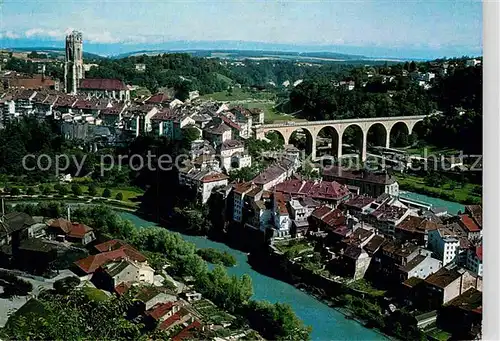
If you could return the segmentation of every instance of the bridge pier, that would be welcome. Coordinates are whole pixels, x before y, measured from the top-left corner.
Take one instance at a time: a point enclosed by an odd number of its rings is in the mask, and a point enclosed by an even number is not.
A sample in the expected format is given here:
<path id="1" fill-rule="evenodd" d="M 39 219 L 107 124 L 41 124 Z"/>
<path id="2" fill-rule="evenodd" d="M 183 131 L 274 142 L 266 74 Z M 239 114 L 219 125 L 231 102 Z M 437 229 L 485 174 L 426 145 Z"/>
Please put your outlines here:
<path id="1" fill-rule="evenodd" d="M 368 131 L 366 131 L 362 130 L 362 136 L 363 134 L 362 141 L 362 151 L 361 158 L 362 162 L 365 162 L 367 158 L 367 139 Z"/>
<path id="2" fill-rule="evenodd" d="M 385 148 L 389 148 L 390 146 L 390 131 L 391 130 L 387 131 L 386 136 Z"/>

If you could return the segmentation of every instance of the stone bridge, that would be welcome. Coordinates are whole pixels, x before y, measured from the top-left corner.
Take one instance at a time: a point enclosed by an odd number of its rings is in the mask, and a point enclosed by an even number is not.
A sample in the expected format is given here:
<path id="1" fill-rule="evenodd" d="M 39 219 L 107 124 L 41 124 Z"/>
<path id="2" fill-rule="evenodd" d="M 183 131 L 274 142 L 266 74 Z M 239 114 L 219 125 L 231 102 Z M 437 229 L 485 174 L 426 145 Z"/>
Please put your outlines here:
<path id="1" fill-rule="evenodd" d="M 284 139 L 286 145 L 288 144 L 293 133 L 298 130 L 304 131 L 308 135 L 309 143 L 308 148 L 313 160 L 316 160 L 316 141 L 318 134 L 323 128 L 330 127 L 336 132 L 338 141 L 337 144 L 337 157 L 342 157 L 342 137 L 346 129 L 351 126 L 355 126 L 359 127 L 362 133 L 362 160 L 366 161 L 367 136 L 370 129 L 376 125 L 382 126 L 385 130 L 385 147 L 389 148 L 390 140 L 390 133 L 392 129 L 396 124 L 401 123 L 407 127 L 409 136 L 417 123 L 422 121 L 428 115 L 421 115 L 419 116 L 378 117 L 370 118 L 359 118 L 339 120 L 313 121 L 292 121 L 260 125 L 255 128 L 255 135 L 257 139 L 263 139 L 268 132 L 274 131 L 280 133 Z"/>

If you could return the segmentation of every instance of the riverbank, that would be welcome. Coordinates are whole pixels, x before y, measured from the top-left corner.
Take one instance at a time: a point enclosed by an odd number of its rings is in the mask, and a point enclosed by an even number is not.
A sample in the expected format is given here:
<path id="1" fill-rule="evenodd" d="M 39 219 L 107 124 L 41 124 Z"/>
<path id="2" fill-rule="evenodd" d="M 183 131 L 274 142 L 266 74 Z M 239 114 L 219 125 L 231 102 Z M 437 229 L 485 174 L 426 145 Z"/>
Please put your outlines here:
<path id="1" fill-rule="evenodd" d="M 205 237 L 182 234 L 183 239 L 195 244 L 199 249 L 213 248 L 230 253 L 237 259 L 237 265 L 226 269 L 229 274 L 239 277 L 247 273 L 251 278 L 254 285 L 254 292 L 252 299 L 268 301 L 272 303 L 279 302 L 289 304 L 301 320 L 307 325 L 312 326 L 311 338 L 318 341 L 329 340 L 388 340 L 385 336 L 372 329 L 368 329 L 354 320 L 346 318 L 344 314 L 305 292 L 288 283 L 266 275 L 257 271 L 248 261 L 247 253 L 231 248 L 225 244 L 211 240 Z M 130 213 L 124 212 L 119 215 L 125 219 L 132 221 L 135 225 L 142 228 L 157 225 Z"/>

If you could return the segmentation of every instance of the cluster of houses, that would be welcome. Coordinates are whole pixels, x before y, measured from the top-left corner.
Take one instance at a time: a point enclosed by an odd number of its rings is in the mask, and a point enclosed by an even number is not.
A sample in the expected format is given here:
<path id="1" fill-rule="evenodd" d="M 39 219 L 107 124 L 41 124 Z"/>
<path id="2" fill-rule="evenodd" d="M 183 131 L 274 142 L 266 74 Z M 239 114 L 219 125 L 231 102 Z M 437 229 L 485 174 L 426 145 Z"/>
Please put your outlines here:
<path id="1" fill-rule="evenodd" d="M 280 252 L 273 246 L 293 239 L 313 242 L 320 250 L 322 262 L 331 274 L 352 280 L 374 278 L 397 288 L 403 286 L 407 304 L 416 309 L 433 311 L 454 306 L 461 313 L 457 315 L 467 325 L 477 325 L 481 320 L 481 295 L 483 271 L 482 248 L 482 208 L 478 205 L 467 205 L 463 213 L 449 214 L 446 209 L 437 207 L 421 207 L 416 203 L 399 198 L 399 187 L 395 178 L 383 171 L 349 170 L 333 166 L 322 171 L 321 178 L 316 180 L 306 179 L 296 174 L 292 155 L 288 155 L 266 169 L 251 181 L 228 183 L 227 178 L 210 192 L 221 193 L 224 200 L 225 216 L 240 228 L 260 234 L 263 238 L 255 238 L 255 243 L 267 242 L 275 252 Z M 426 319 L 435 322 L 438 314 Z"/>
<path id="2" fill-rule="evenodd" d="M 134 306 L 127 314 L 127 318 L 144 324 L 146 330 L 151 331 L 156 329 L 168 332 L 173 340 L 191 339 L 193 331 L 211 331 L 228 327 L 235 318 L 220 311 L 219 322 L 213 322 L 210 315 L 217 311 L 216 307 L 194 290 L 188 279 L 179 282 L 170 277 L 165 270 L 168 266 L 156 272 L 149 263 L 146 256 L 124 241 L 115 239 L 101 243 L 97 242 L 93 228 L 64 218 L 48 219 L 41 217 L 32 217 L 24 213 L 14 212 L 0 216 L 0 259 L 3 268 L 13 268 L 34 273 L 51 269 L 54 263 L 72 253 L 82 257 L 67 265 L 72 275 L 80 279 L 80 286 L 100 291 L 109 296 L 121 296 L 129 292 L 134 298 Z"/>
<path id="3" fill-rule="evenodd" d="M 264 112 L 259 109 L 248 109 L 241 106 L 229 106 L 223 103 L 195 101 L 189 100 L 185 103 L 161 93 L 141 98 L 130 100 L 130 92 L 125 84 L 119 80 L 105 79 L 82 79 L 77 96 L 59 91 L 48 89 L 31 89 L 12 87 L 0 95 L 0 127 L 15 119 L 24 116 L 34 116 L 41 120 L 57 120 L 61 127 L 61 134 L 67 138 L 87 142 L 119 143 L 141 135 L 152 134 L 165 137 L 171 140 L 182 140 L 186 129 L 195 129 L 199 138 L 193 145 L 191 153 L 193 166 L 198 166 L 188 172 L 193 179 L 202 176 L 198 173 L 206 168 L 219 172 L 251 166 L 251 157 L 245 152 L 243 141 L 253 135 L 253 126 L 264 123 Z"/>

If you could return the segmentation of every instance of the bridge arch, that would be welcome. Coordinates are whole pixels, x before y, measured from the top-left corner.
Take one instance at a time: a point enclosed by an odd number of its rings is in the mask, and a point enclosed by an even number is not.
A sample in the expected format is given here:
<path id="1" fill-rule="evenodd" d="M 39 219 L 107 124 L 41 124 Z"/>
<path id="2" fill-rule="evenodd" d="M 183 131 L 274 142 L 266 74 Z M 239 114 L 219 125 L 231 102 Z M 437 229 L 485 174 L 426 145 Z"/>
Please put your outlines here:
<path id="1" fill-rule="evenodd" d="M 397 147 L 405 147 L 409 145 L 408 141 L 411 134 L 414 124 L 410 125 L 404 121 L 398 121 L 393 123 L 389 131 L 390 146 Z"/>
<path id="2" fill-rule="evenodd" d="M 315 158 L 316 150 L 316 135 L 308 129 L 304 127 L 299 127 L 288 129 L 288 135 L 287 144 L 292 144 L 300 150 L 305 150 L 307 155 L 312 155 L 313 158 Z"/>
<path id="3" fill-rule="evenodd" d="M 287 140 L 284 134 L 278 129 L 269 129 L 264 132 L 264 137 L 269 140 L 273 140 L 276 138 L 282 140 L 283 144 L 287 144 Z"/>
<path id="4" fill-rule="evenodd" d="M 375 122 L 369 126 L 366 132 L 367 136 L 366 139 L 368 145 L 376 146 L 380 146 L 388 148 L 389 146 L 389 142 L 390 128 L 388 129 L 386 125 L 380 122 Z"/>
<path id="5" fill-rule="evenodd" d="M 340 148 L 342 151 L 342 155 L 352 153 L 360 153 L 363 160 L 366 158 L 366 129 L 361 124 L 355 123 L 349 123 L 343 126 L 341 133 L 340 140 L 342 144 Z M 353 147 L 348 147 L 347 145 L 351 145 Z"/>
<path id="6" fill-rule="evenodd" d="M 316 156 L 318 157 L 326 155 L 335 156 L 339 157 L 341 154 L 341 142 L 339 129 L 333 125 L 325 125 L 319 129 L 315 137 L 317 149 L 316 150 Z"/>

